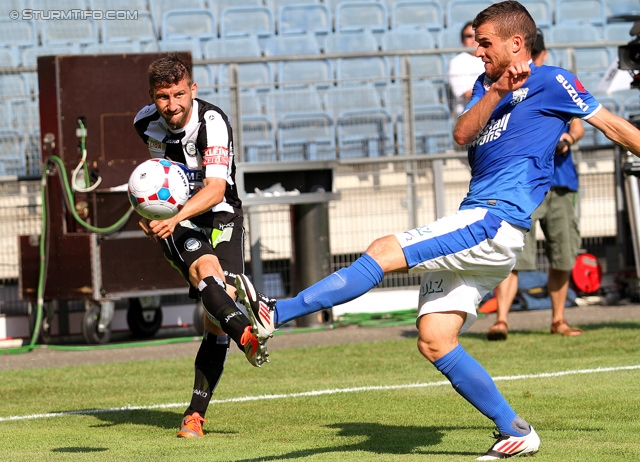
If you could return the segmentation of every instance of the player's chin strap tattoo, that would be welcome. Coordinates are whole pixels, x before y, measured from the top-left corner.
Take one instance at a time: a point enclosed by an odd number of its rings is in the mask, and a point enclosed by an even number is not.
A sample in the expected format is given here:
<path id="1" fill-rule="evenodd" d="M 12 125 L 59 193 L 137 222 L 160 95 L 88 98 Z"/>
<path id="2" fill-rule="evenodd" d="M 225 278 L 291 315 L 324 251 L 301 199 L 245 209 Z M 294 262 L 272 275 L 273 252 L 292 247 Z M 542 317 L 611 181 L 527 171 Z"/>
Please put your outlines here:
<path id="1" fill-rule="evenodd" d="M 236 343 L 241 350 L 245 350 L 240 342 L 244 329 L 250 324 L 248 319 L 225 290 L 226 284 L 219 278 L 212 276 L 207 276 L 200 281 L 198 288 L 202 302 L 207 314 L 211 318 L 215 318 L 224 332 L 228 334 Z"/>

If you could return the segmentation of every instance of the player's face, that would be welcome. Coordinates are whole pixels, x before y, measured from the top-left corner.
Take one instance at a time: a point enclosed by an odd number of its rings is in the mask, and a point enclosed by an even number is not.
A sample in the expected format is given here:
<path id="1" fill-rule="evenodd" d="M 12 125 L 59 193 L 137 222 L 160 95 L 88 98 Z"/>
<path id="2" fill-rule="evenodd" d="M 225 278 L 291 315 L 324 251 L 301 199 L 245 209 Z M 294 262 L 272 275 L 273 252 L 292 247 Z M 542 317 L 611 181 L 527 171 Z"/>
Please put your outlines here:
<path id="1" fill-rule="evenodd" d="M 172 130 L 182 128 L 188 123 L 193 107 L 193 98 L 196 98 L 197 86 L 195 83 L 189 84 L 186 77 L 176 84 L 164 87 L 157 87 L 150 92 L 152 99 L 161 115 Z"/>
<path id="2" fill-rule="evenodd" d="M 486 23 L 476 28 L 476 38 L 478 45 L 475 55 L 482 58 L 485 65 L 486 74 L 491 80 L 495 81 L 499 79 L 511 65 L 514 56 L 511 50 L 512 39 L 502 39 L 497 35 L 493 26 L 491 23 Z"/>

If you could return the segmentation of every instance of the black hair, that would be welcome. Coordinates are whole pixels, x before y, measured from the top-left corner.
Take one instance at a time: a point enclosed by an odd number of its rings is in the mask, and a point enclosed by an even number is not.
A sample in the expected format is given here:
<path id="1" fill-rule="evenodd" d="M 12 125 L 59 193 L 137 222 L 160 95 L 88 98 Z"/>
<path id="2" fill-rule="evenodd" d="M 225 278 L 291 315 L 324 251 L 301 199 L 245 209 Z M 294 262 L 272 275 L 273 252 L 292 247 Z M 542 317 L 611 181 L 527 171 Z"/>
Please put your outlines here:
<path id="1" fill-rule="evenodd" d="M 189 63 L 184 60 L 176 53 L 171 53 L 166 56 L 155 61 L 148 67 L 148 76 L 150 89 L 153 90 L 159 87 L 161 88 L 176 84 L 186 77 L 189 87 L 193 83 L 192 78 L 191 67 Z"/>

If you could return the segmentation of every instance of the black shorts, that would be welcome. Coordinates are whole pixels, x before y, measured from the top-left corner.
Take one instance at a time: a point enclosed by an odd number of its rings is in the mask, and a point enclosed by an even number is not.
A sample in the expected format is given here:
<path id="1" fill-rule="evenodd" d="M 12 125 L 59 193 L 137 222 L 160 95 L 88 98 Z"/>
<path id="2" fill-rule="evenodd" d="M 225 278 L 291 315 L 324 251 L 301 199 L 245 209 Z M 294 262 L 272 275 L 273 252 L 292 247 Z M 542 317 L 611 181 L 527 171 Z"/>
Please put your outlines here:
<path id="1" fill-rule="evenodd" d="M 169 261 L 182 275 L 189 282 L 189 268 L 197 259 L 204 255 L 215 255 L 218 259 L 224 272 L 226 282 L 233 284 L 236 274 L 244 273 L 244 249 L 245 235 L 243 225 L 243 217 L 232 213 L 220 212 L 215 214 L 211 228 L 200 228 L 185 222 L 177 226 L 170 237 L 161 241 L 164 254 Z M 190 298 L 197 298 L 197 290 L 190 283 Z"/>

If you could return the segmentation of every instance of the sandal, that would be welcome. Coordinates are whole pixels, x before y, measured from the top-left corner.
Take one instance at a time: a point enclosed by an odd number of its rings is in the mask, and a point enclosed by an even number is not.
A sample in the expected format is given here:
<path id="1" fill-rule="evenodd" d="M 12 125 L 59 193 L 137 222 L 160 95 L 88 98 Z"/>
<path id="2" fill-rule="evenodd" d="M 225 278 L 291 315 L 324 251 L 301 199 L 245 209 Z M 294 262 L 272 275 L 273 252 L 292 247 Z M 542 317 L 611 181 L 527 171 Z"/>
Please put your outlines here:
<path id="1" fill-rule="evenodd" d="M 487 337 L 488 341 L 503 341 L 507 339 L 508 331 L 508 326 L 506 322 L 502 321 L 498 321 L 488 330 Z"/>
<path id="2" fill-rule="evenodd" d="M 580 336 L 583 332 L 581 329 L 572 327 L 568 324 L 566 320 L 562 319 L 562 320 L 555 322 L 551 325 L 551 330 L 550 330 L 552 334 L 559 334 L 565 336 Z"/>

